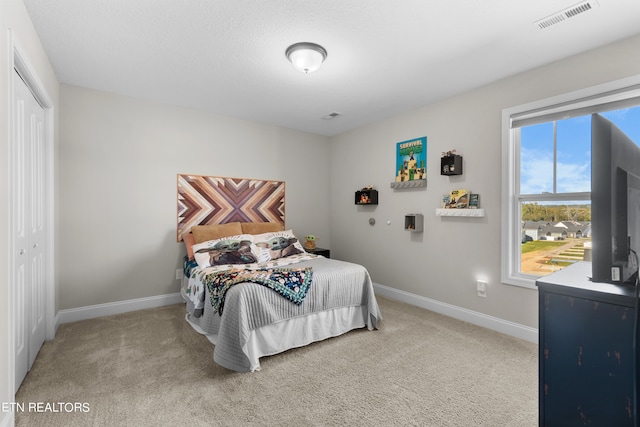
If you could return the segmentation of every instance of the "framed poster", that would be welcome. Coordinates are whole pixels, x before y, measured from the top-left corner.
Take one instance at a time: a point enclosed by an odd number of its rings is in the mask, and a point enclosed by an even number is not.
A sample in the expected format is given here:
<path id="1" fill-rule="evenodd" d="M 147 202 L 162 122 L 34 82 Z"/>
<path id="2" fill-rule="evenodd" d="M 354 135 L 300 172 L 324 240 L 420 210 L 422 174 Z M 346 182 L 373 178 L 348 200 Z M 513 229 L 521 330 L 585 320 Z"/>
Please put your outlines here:
<path id="1" fill-rule="evenodd" d="M 395 181 L 400 182 L 422 180 L 426 180 L 427 140 L 427 136 L 397 143 L 396 154 L 396 162 Z"/>

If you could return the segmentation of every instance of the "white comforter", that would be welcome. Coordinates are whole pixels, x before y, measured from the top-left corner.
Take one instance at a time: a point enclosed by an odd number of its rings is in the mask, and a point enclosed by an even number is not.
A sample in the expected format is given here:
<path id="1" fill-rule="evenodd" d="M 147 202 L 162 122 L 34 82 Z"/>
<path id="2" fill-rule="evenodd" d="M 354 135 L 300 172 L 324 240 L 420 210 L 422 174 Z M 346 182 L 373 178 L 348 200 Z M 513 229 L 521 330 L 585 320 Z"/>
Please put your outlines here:
<path id="1" fill-rule="evenodd" d="M 365 323 L 369 330 L 377 328 L 377 323 L 382 317 L 375 296 L 371 280 L 368 272 L 362 265 L 321 257 L 313 256 L 309 259 L 290 264 L 291 267 L 300 268 L 309 267 L 313 268 L 313 283 L 301 306 L 294 304 L 269 288 L 253 283 L 242 283 L 234 286 L 227 292 L 223 314 L 219 319 L 219 327 L 217 331 L 209 330 L 204 326 L 200 332 L 217 335 L 214 352 L 214 360 L 219 364 L 229 369 L 242 372 L 253 371 L 259 369 L 259 356 L 266 354 L 257 349 L 251 348 L 256 341 L 255 333 L 265 327 L 279 322 L 308 317 L 314 321 L 321 319 L 330 322 L 333 317 L 310 317 L 320 313 L 334 313 L 340 310 L 363 310 Z M 193 309 L 197 298 L 204 302 L 204 314 L 200 322 L 201 326 L 209 324 L 217 325 L 218 321 L 212 322 L 211 316 L 217 316 L 210 307 L 208 290 L 191 280 L 191 300 L 188 309 Z M 315 341 L 336 335 L 336 330 L 342 333 L 355 326 L 332 326 L 327 335 L 312 337 L 305 342 Z M 294 342 L 305 341 L 305 337 L 295 337 Z M 202 292 L 194 292 L 197 288 Z"/>

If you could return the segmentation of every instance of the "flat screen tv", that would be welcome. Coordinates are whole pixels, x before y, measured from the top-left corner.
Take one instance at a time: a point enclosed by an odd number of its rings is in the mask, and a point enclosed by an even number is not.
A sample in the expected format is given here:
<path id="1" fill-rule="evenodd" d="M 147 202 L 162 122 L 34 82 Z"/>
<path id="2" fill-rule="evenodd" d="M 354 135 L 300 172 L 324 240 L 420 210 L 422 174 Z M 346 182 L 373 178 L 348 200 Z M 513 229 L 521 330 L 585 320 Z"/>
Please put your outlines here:
<path id="1" fill-rule="evenodd" d="M 628 137 L 612 122 L 598 114 L 592 114 L 591 148 L 592 152 L 591 198 L 592 220 L 592 281 L 618 284 L 633 283 L 638 272 L 633 251 L 637 254 L 640 250 L 640 147 Z"/>

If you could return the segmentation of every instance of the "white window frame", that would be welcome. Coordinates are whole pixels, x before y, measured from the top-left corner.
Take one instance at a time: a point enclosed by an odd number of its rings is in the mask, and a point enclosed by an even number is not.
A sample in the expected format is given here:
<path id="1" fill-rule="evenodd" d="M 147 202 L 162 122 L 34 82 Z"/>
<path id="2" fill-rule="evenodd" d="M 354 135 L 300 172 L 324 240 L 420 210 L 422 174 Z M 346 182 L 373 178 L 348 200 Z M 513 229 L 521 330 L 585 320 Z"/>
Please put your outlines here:
<path id="1" fill-rule="evenodd" d="M 561 116 L 563 112 L 585 109 L 585 113 L 599 105 L 615 103 L 623 103 L 628 100 L 640 97 L 640 75 L 630 77 L 557 96 L 521 105 L 508 108 L 502 110 L 502 223 L 501 250 L 501 283 L 533 289 L 537 289 L 535 282 L 540 277 L 532 275 L 520 273 L 521 255 L 521 202 L 541 200 L 547 201 L 552 200 L 564 201 L 569 200 L 590 200 L 590 193 L 566 193 L 535 195 L 519 195 L 520 159 L 520 145 L 517 136 L 519 132 L 511 128 L 514 120 L 525 121 L 543 117 Z"/>

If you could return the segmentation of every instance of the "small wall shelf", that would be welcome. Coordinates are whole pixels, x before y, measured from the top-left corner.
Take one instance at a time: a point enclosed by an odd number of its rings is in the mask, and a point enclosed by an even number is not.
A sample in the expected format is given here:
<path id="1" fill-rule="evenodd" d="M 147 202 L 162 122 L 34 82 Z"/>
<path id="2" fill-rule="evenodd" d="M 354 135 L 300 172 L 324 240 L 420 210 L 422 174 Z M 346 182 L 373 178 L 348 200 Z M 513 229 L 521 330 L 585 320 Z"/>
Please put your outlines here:
<path id="1" fill-rule="evenodd" d="M 394 182 L 390 182 L 390 187 L 396 189 L 409 188 L 413 188 L 426 187 L 427 183 L 427 179 L 423 179 L 419 180 Z"/>
<path id="2" fill-rule="evenodd" d="M 462 164 L 463 158 L 459 155 L 452 154 L 449 156 L 443 156 L 441 159 L 441 175 L 463 175 L 463 168 Z"/>
<path id="3" fill-rule="evenodd" d="M 363 189 L 355 192 L 355 205 L 378 205 L 378 191 L 374 189 L 366 189 L 368 190 Z"/>
<path id="4" fill-rule="evenodd" d="M 404 228 L 406 231 L 417 232 L 422 232 L 423 228 L 424 218 L 422 214 L 405 214 Z"/>
<path id="5" fill-rule="evenodd" d="M 485 209 L 444 209 L 440 208 L 436 210 L 436 216 L 442 216 L 463 217 L 485 217 Z"/>

